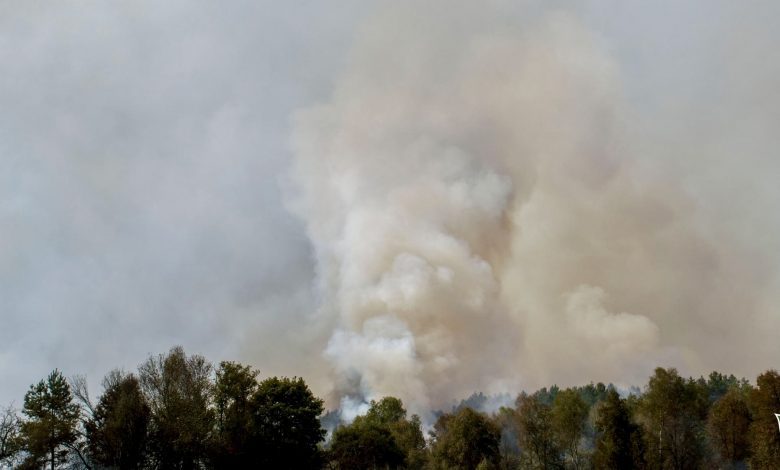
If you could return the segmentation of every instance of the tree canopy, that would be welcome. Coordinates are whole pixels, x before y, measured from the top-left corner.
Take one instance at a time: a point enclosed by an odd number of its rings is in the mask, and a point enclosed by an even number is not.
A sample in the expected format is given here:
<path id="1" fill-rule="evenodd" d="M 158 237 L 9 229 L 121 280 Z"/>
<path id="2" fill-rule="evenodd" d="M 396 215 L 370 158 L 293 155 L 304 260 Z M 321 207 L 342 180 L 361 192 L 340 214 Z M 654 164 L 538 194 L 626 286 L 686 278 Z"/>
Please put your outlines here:
<path id="1" fill-rule="evenodd" d="M 400 398 L 389 396 L 369 401 L 366 412 L 348 423 L 340 421 L 338 409 L 325 413 L 323 400 L 315 396 L 301 377 L 264 377 L 249 365 L 225 361 L 214 368 L 203 356 L 186 354 L 180 346 L 165 353 L 147 358 L 134 373 L 111 370 L 103 380 L 103 391 L 94 405 L 90 400 L 86 380 L 78 376 L 68 381 L 58 369 L 28 389 L 20 412 L 9 406 L 0 415 L 0 466 L 27 469 L 218 469 L 243 468 L 428 470 L 621 469 L 775 469 L 780 458 L 780 433 L 775 413 L 780 411 L 780 374 L 772 369 L 759 375 L 755 384 L 717 371 L 699 379 L 681 377 L 675 369 L 656 368 L 643 389 L 633 387 L 619 392 L 614 386 L 600 383 L 568 388 L 552 385 L 532 393 L 520 392 L 514 406 L 506 406 L 491 414 L 477 409 L 506 399 L 475 393 L 446 412 L 430 412 L 437 420 L 428 423 L 429 439 L 423 437 L 424 424 L 418 415 L 409 415 Z M 334 431 L 326 437 L 325 425 Z"/>

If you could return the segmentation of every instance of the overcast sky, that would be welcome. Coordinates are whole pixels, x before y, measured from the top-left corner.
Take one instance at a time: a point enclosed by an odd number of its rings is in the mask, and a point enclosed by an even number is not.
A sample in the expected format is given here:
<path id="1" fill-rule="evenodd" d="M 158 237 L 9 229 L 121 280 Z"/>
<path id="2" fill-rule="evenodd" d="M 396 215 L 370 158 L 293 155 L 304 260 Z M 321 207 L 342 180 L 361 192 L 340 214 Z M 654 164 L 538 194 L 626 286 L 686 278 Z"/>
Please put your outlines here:
<path id="1" fill-rule="evenodd" d="M 149 355 L 178 345 L 214 360 L 245 360 L 266 374 L 305 375 L 320 394 L 332 389 L 320 365 L 334 362 L 323 354 L 332 332 L 314 316 L 322 304 L 321 265 L 313 244 L 327 243 L 306 229 L 312 218 L 289 209 L 298 187 L 291 181 L 293 116 L 319 103 L 340 101 L 332 96 L 345 72 L 360 67 L 360 53 L 383 57 L 366 30 L 379 23 L 403 32 L 406 24 L 393 24 L 394 7 L 365 1 L 24 1 L 0 0 L 0 404 L 21 403 L 26 388 L 56 367 L 67 375 L 86 374 L 93 387 L 113 366 L 132 370 Z M 499 28 L 531 31 L 547 14 L 561 12 L 573 19 L 614 67 L 626 140 L 635 143 L 632 160 L 641 173 L 665 180 L 690 201 L 691 229 L 730 247 L 720 262 L 739 257 L 742 264 L 723 271 L 727 277 L 739 272 L 758 283 L 752 303 L 731 316 L 748 315 L 763 328 L 777 327 L 780 196 L 777 185 L 780 112 L 778 40 L 774 22 L 780 17 L 776 2 L 582 1 L 570 2 L 485 2 L 483 8 L 502 12 Z M 767 338 L 738 337 L 742 353 L 730 366 L 745 374 L 771 366 L 778 350 Z M 686 348 L 686 334 L 706 312 L 693 310 L 690 322 L 656 319 L 662 344 Z M 714 342 L 694 339 L 687 357 L 691 373 L 702 373 Z M 731 320 L 718 316 L 704 333 L 728 349 Z M 441 21 L 470 21 L 454 7 Z M 442 12 L 427 7 L 422 13 L 434 24 Z"/>

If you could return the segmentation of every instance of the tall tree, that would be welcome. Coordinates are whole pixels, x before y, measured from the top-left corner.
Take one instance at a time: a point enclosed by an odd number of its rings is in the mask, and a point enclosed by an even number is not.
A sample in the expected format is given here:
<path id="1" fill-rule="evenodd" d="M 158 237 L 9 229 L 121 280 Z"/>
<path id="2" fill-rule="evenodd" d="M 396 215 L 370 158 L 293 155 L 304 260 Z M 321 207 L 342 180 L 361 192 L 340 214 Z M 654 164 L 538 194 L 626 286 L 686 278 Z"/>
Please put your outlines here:
<path id="1" fill-rule="evenodd" d="M 463 408 L 455 414 L 450 415 L 446 414 L 439 417 L 434 427 L 431 462 L 433 467 L 438 469 L 469 470 L 476 468 L 479 464 L 483 468 L 497 468 L 500 462 L 500 455 L 499 448 L 501 433 L 497 425 L 485 416 L 469 408 Z"/>
<path id="2" fill-rule="evenodd" d="M 745 395 L 740 389 L 734 387 L 720 397 L 712 406 L 709 413 L 707 427 L 710 444 L 717 452 L 721 460 L 733 465 L 745 459 L 749 450 L 749 430 L 752 419 Z"/>
<path id="3" fill-rule="evenodd" d="M 105 391 L 94 408 L 93 417 L 86 422 L 87 447 L 91 458 L 95 463 L 103 466 L 123 470 L 133 470 L 142 468 L 145 464 L 148 440 L 148 430 L 150 418 L 150 409 L 142 392 L 139 380 L 132 374 L 117 377 L 111 373 L 104 381 Z"/>
<path id="4" fill-rule="evenodd" d="M 657 468 L 680 470 L 698 467 L 702 463 L 704 455 L 704 427 L 707 410 L 708 398 L 705 389 L 698 383 L 691 379 L 686 380 L 679 376 L 676 369 L 657 368 L 649 381 L 646 392 L 640 401 L 640 412 L 644 420 L 648 445 L 648 460 Z"/>
<path id="5" fill-rule="evenodd" d="M 151 464 L 155 467 L 188 470 L 203 466 L 207 460 L 207 452 L 213 428 L 214 416 L 210 403 L 212 388 L 211 378 L 212 366 L 200 355 L 187 356 L 181 347 L 173 347 L 168 354 L 151 357 L 139 367 L 139 377 L 141 386 L 151 410 L 150 443 L 150 452 Z"/>
<path id="6" fill-rule="evenodd" d="M 214 391 L 214 402 L 216 413 L 216 422 L 217 430 L 212 451 L 212 464 L 219 468 L 245 468 L 249 466 L 251 461 L 251 439 L 253 412 L 253 404 L 252 399 L 258 388 L 257 376 L 258 372 L 249 367 L 233 362 L 221 362 L 216 374 L 216 379 Z"/>
<path id="7" fill-rule="evenodd" d="M 282 378 L 272 377 L 261 382 L 252 399 L 253 416 L 252 435 L 257 453 L 258 465 L 263 468 L 317 468 L 321 463 L 322 457 L 318 445 L 324 438 L 326 432 L 321 428 L 319 417 L 323 411 L 323 401 L 314 396 L 302 378 Z"/>
<path id="8" fill-rule="evenodd" d="M 550 406 L 546 404 L 547 394 L 542 396 L 521 394 L 517 400 L 517 414 L 520 444 L 524 462 L 533 468 L 538 468 L 546 470 L 560 468 L 562 464 L 561 457 L 561 450 L 558 444 L 552 422 L 552 414 Z"/>
<path id="9" fill-rule="evenodd" d="M 589 408 L 580 395 L 575 389 L 566 389 L 559 392 L 554 399 L 551 411 L 553 429 L 557 440 L 567 457 L 568 464 L 576 470 L 582 469 L 586 462 L 581 449 L 581 442 L 585 434 Z"/>
<path id="10" fill-rule="evenodd" d="M 758 376 L 756 383 L 757 387 L 750 392 L 750 403 L 753 421 L 750 427 L 751 448 L 752 454 L 749 460 L 751 469 L 776 469 L 780 460 L 780 433 L 775 413 L 780 413 L 780 374 L 773 369 Z"/>
<path id="11" fill-rule="evenodd" d="M 21 435 L 24 448 L 28 454 L 26 459 L 25 466 L 48 466 L 53 470 L 60 464 L 67 460 L 69 452 L 78 437 L 76 429 L 80 415 L 80 408 L 73 400 L 69 384 L 60 371 L 55 369 L 47 378 L 30 387 L 24 398 L 23 414 L 28 418 L 21 423 Z"/>
<path id="12" fill-rule="evenodd" d="M 597 435 L 593 459 L 594 467 L 600 469 L 645 469 L 643 443 L 641 428 L 632 422 L 629 411 L 624 401 L 613 388 L 607 391 L 605 400 L 597 407 L 596 429 Z"/>

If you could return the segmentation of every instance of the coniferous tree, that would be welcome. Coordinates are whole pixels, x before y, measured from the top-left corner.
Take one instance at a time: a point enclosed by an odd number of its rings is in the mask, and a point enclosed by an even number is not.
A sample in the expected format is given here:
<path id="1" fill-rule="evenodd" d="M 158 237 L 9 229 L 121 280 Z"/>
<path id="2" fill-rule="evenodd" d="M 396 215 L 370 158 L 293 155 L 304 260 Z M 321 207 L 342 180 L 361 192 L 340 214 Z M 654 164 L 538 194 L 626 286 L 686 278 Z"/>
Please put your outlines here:
<path id="1" fill-rule="evenodd" d="M 52 470 L 62 463 L 66 462 L 69 453 L 77 439 L 77 426 L 80 414 L 80 407 L 73 402 L 70 387 L 67 381 L 59 371 L 55 369 L 47 378 L 30 387 L 24 398 L 23 414 L 28 418 L 21 423 L 21 437 L 23 448 L 28 453 L 23 466 L 30 467 L 48 466 Z"/>

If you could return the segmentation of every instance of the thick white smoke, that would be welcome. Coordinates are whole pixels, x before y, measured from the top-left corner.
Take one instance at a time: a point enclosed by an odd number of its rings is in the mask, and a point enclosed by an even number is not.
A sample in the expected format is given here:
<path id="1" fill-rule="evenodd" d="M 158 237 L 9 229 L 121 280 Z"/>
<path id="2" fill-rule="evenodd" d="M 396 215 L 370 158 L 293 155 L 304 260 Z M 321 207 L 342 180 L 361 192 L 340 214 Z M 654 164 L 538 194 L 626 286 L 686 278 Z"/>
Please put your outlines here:
<path id="1" fill-rule="evenodd" d="M 335 376 L 334 395 L 353 415 L 367 399 L 388 395 L 400 396 L 417 413 L 474 391 L 498 392 L 556 382 L 564 384 L 601 380 L 627 384 L 643 382 L 654 365 L 674 365 L 689 371 L 740 363 L 716 352 L 714 329 L 733 324 L 733 308 L 751 308 L 750 293 L 738 287 L 753 282 L 744 263 L 720 240 L 707 235 L 695 220 L 696 203 L 662 173 L 643 170 L 639 149 L 626 121 L 632 113 L 622 93 L 621 70 L 600 41 L 572 15 L 556 12 L 536 16 L 534 21 L 504 22 L 501 8 L 450 7 L 447 1 L 422 8 L 390 8 L 362 29 L 351 59 L 328 102 L 300 112 L 296 119 L 294 178 L 299 190 L 291 205 L 305 221 L 316 255 L 323 298 L 320 314 L 334 325 L 325 353 Z M 736 337 L 749 334 L 745 327 L 731 333 Z"/>

